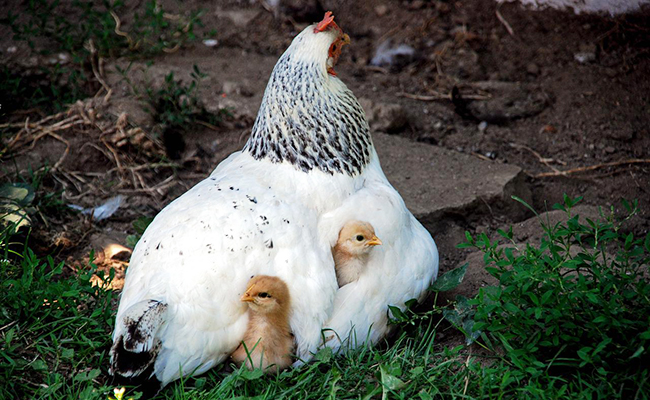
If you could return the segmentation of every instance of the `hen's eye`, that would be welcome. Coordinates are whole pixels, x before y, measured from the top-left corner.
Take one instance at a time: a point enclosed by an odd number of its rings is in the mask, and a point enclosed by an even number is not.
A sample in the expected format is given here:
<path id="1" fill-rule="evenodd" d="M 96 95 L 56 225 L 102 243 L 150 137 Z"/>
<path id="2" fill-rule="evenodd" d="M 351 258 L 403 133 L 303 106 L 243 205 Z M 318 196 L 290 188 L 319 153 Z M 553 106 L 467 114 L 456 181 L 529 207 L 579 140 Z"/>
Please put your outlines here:
<path id="1" fill-rule="evenodd" d="M 362 241 L 364 240 L 364 236 L 362 235 L 357 235 L 356 238 L 357 241 Z"/>
<path id="2" fill-rule="evenodd" d="M 262 292 L 258 294 L 258 297 L 263 298 L 269 298 L 271 297 L 268 293 L 264 292 Z"/>

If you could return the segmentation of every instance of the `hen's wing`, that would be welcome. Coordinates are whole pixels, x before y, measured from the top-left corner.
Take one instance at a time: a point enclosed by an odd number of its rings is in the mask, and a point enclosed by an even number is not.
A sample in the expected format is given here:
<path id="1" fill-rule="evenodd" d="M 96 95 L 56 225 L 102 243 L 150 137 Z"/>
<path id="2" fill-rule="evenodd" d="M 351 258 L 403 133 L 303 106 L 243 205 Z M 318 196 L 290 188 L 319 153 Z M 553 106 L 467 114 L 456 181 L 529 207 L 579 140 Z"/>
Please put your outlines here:
<path id="1" fill-rule="evenodd" d="M 185 374 L 203 372 L 225 359 L 236 348 L 243 337 L 247 322 L 246 308 L 239 300 L 251 276 L 258 274 L 276 275 L 286 282 L 294 299 L 291 326 L 296 338 L 298 355 L 307 359 L 320 341 L 320 329 L 331 309 L 336 283 L 331 255 L 328 247 L 319 245 L 316 212 L 287 193 L 277 196 L 274 190 L 243 155 L 236 153 L 219 166 L 211 176 L 194 187 L 161 211 L 144 233 L 133 253 L 118 311 L 111 354 L 113 371 L 124 376 L 130 360 L 126 356 L 140 357 L 151 355 L 156 377 L 164 384 Z M 150 318 L 144 314 L 150 301 L 163 305 L 161 318 Z M 124 343 L 128 338 L 139 343 Z M 114 348 L 121 343 L 124 348 Z"/>

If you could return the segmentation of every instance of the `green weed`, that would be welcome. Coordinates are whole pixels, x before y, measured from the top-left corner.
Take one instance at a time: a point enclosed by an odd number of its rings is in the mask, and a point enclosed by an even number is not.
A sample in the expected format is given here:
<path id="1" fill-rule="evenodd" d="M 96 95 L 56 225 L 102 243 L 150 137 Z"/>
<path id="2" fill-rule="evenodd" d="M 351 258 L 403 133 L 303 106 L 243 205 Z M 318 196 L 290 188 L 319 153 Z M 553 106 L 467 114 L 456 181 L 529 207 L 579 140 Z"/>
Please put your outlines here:
<path id="1" fill-rule="evenodd" d="M 200 11 L 191 11 L 188 17 L 170 14 L 156 1 L 152 0 L 145 3 L 142 10 L 136 11 L 126 28 L 118 15 L 127 11 L 122 0 L 110 1 L 74 0 L 70 2 L 62 2 L 58 0 L 32 0 L 23 4 L 24 9 L 17 13 L 10 12 L 0 22 L 12 28 L 14 40 L 26 41 L 33 49 L 39 48 L 42 54 L 64 53 L 70 56 L 68 65 L 39 66 L 37 72 L 27 76 L 5 68 L 0 71 L 0 92 L 6 96 L 0 116 L 6 116 L 17 110 L 37 108 L 46 113 L 65 109 L 65 105 L 94 94 L 99 88 L 90 66 L 99 58 L 126 56 L 131 57 L 151 57 L 165 51 L 170 52 L 195 39 L 194 26 L 201 26 Z"/>
<path id="2" fill-rule="evenodd" d="M 70 274 L 65 272 L 63 263 L 56 264 L 51 257 L 39 259 L 29 247 L 24 247 L 19 257 L 5 250 L 4 259 L 0 264 L 0 274 L 4 277 L 0 283 L 0 346 L 0 398 L 102 398 L 106 388 L 96 388 L 95 380 L 107 362 L 107 349 L 110 342 L 110 333 L 114 315 L 111 309 L 112 292 L 106 287 L 114 275 L 104 276 L 98 271 L 102 284 L 95 287 L 89 279 L 96 273 L 96 267 L 91 263 L 83 269 Z M 10 239 L 6 234 L 2 239 L 4 244 Z"/>
<path id="3" fill-rule="evenodd" d="M 159 127 L 162 134 L 162 138 L 168 155 L 173 159 L 179 159 L 184 147 L 183 133 L 199 124 L 212 128 L 217 125 L 226 117 L 230 115 L 228 110 L 222 109 L 216 114 L 207 111 L 198 98 L 199 81 L 206 76 L 195 64 L 191 73 L 192 81 L 186 85 L 180 80 L 175 79 L 172 71 L 166 76 L 164 85 L 158 89 L 154 89 L 150 86 L 145 87 L 145 97 L 151 107 L 150 111 Z"/>
<path id="4" fill-rule="evenodd" d="M 467 242 L 459 247 L 477 247 L 485 253 L 486 270 L 499 280 L 499 286 L 483 288 L 469 303 L 475 307 L 473 332 L 482 331 L 481 338 L 488 347 L 502 351 L 505 359 L 512 367 L 510 376 L 519 384 L 526 381 L 527 387 L 519 389 L 533 396 L 552 393 L 588 393 L 592 396 L 633 398 L 640 393 L 648 393 L 650 322 L 650 283 L 648 279 L 648 267 L 650 263 L 650 234 L 640 238 L 621 229 L 622 222 L 637 213 L 637 203 L 623 203 L 629 213 L 621 220 L 613 212 L 601 213 L 601 219 L 594 221 L 573 214 L 572 209 L 580 200 L 565 196 L 564 203 L 553 207 L 566 213 L 566 220 L 553 225 L 543 218 L 539 218 L 545 234 L 539 245 L 514 243 L 512 230 L 498 232 L 509 244 L 503 247 L 482 234 L 475 238 L 467 233 Z"/>

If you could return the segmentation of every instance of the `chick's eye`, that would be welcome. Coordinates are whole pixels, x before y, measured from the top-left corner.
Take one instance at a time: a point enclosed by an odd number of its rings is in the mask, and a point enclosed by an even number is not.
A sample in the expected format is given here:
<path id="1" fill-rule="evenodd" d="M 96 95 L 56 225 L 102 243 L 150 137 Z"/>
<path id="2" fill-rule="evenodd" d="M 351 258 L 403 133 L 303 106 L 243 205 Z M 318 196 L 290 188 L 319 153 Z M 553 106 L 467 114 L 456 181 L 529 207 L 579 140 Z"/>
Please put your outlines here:
<path id="1" fill-rule="evenodd" d="M 356 238 L 357 241 L 362 241 L 364 240 L 364 236 L 362 235 L 357 235 Z"/>
<path id="2" fill-rule="evenodd" d="M 258 294 L 258 297 L 263 298 L 269 298 L 271 297 L 268 293 L 264 292 L 262 292 Z"/>

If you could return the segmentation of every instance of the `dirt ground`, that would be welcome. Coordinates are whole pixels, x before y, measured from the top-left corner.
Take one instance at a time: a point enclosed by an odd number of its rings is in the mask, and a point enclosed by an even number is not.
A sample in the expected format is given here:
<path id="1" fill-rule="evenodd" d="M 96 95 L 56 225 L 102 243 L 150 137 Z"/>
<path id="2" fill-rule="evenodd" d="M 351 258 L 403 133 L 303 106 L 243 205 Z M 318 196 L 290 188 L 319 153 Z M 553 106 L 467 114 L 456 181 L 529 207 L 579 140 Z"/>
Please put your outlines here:
<path id="1" fill-rule="evenodd" d="M 642 211 L 629 228 L 642 235 L 650 228 L 650 11 L 619 17 L 586 16 L 552 10 L 532 11 L 510 3 L 499 6 L 492 0 L 458 1 L 283 1 L 278 9 L 254 1 L 191 1 L 185 2 L 163 1 L 165 8 L 180 14 L 200 8 L 205 10 L 197 35 L 216 29 L 217 46 L 209 47 L 198 40 L 171 54 L 164 53 L 147 60 L 104 59 L 104 77 L 113 94 L 107 103 L 98 83 L 99 96 L 52 120 L 75 125 L 74 129 L 57 131 L 59 136 L 44 134 L 37 140 L 27 135 L 16 141 L 17 152 L 3 157 L 2 172 L 4 182 L 46 163 L 54 167 L 42 183 L 47 192 L 62 191 L 64 202 L 89 207 L 120 193 L 126 198 L 115 216 L 97 223 L 65 212 L 37 216 L 34 236 L 40 252 L 68 260 L 72 266 L 86 259 L 91 248 L 99 252 L 99 262 L 124 269 L 121 261 L 106 262 L 102 250 L 111 242 L 126 245 L 126 236 L 135 233 L 131 223 L 141 216 L 151 216 L 209 173 L 223 158 L 243 145 L 252 126 L 269 75 L 278 57 L 307 22 L 321 20 L 323 10 L 333 10 L 339 25 L 352 39 L 335 69 L 367 109 L 372 128 L 481 158 L 519 166 L 525 170 L 535 209 L 545 210 L 564 196 L 585 196 L 584 204 L 620 207 L 620 198 L 639 199 Z M 209 112 L 227 107 L 232 115 L 216 126 L 198 126 L 183 135 L 185 146 L 176 161 L 165 158 L 165 147 L 155 123 L 132 88 L 160 87 L 169 71 L 188 83 L 193 64 L 208 76 L 200 80 L 199 97 Z M 464 239 L 464 231 L 489 231 L 522 221 L 521 215 L 489 213 L 441 219 L 434 235 L 441 253 L 441 273 L 459 265 L 468 255 L 454 247 Z M 34 51 L 23 42 L 12 41 L 7 26 L 0 27 L 1 64 L 17 75 L 26 75 L 51 59 Z M 392 64 L 373 62 L 378 48 L 388 40 L 387 46 L 410 48 Z M 10 115 L 11 122 L 24 122 L 25 116 L 18 111 Z M 481 285 L 469 275 L 464 285 L 473 289 Z M 128 10 L 139 8 L 143 2 L 126 0 Z M 17 2 L 0 8 L 18 10 L 22 5 Z M 46 116 L 30 113 L 32 124 Z M 3 136 L 4 146 L 16 138 Z M 455 87 L 460 95 L 450 98 Z M 129 72 L 117 73 L 116 66 Z"/>

